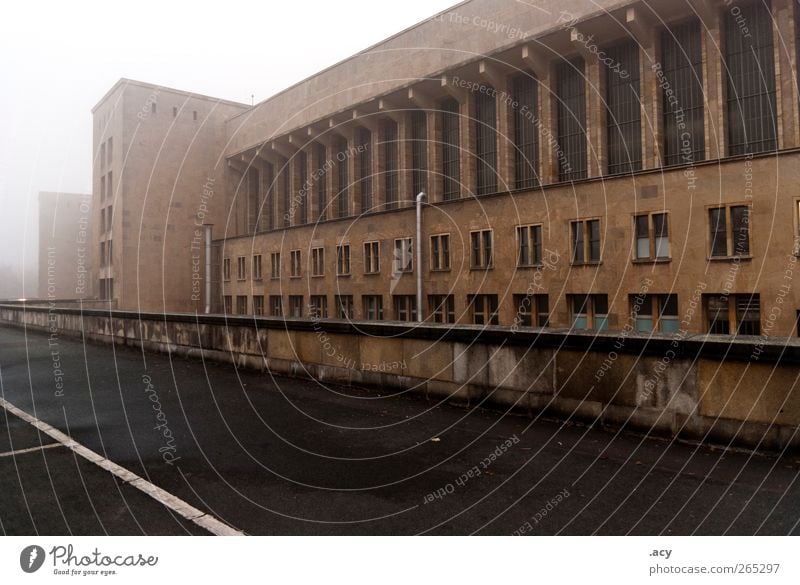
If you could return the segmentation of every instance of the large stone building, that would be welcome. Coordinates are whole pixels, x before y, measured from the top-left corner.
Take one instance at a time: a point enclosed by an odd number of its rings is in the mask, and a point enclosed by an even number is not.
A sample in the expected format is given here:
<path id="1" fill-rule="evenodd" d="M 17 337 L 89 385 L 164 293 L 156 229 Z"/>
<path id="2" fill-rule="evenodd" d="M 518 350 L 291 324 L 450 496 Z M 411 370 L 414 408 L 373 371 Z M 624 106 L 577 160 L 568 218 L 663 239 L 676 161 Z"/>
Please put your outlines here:
<path id="1" fill-rule="evenodd" d="M 410 28 L 250 108 L 161 90 L 156 118 L 147 97 L 154 88 L 122 81 L 96 108 L 95 204 L 103 209 L 103 137 L 120 136 L 114 160 L 124 184 L 113 191 L 124 211 L 112 221 L 124 240 L 113 267 L 101 267 L 100 284 L 112 278 L 118 306 L 189 310 L 192 261 L 188 248 L 197 202 L 207 177 L 213 178 L 214 210 L 215 263 L 222 273 L 212 298 L 214 311 L 238 314 L 353 319 L 431 320 L 436 322 L 563 327 L 690 333 L 795 335 L 800 293 L 794 283 L 800 222 L 800 94 L 797 83 L 800 7 L 792 0 L 647 2 L 565 0 L 530 3 L 495 0 L 471 0 Z M 217 111 L 204 133 L 195 133 L 188 110 Z M 424 191 L 419 250 L 414 199 Z M 172 140 L 172 127 L 189 124 L 179 140 Z"/>
<path id="2" fill-rule="evenodd" d="M 91 213 L 92 195 L 54 192 L 39 192 L 38 233 L 38 298 L 49 300 L 67 300 L 88 298 L 94 295 L 94 280 L 92 276 L 92 250 Z"/>

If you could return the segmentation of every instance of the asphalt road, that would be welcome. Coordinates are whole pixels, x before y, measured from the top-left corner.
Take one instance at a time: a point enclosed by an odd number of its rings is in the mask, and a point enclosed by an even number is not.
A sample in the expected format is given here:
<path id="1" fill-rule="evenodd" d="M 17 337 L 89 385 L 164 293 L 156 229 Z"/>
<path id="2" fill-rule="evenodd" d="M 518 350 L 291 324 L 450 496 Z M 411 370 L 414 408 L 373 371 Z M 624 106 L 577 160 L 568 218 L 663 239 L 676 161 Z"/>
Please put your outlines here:
<path id="1" fill-rule="evenodd" d="M 749 454 L 612 432 L 498 411 L 458 408 L 409 394 L 342 388 L 157 354 L 63 338 L 51 347 L 45 334 L 2 327 L 0 331 L 0 389 L 5 400 L 65 433 L 78 442 L 225 523 L 249 534 L 514 534 L 737 534 L 800 534 L 800 463 L 795 459 Z M 0 529 L 4 534 L 203 534 L 207 531 L 6 411 L 0 410 Z"/>

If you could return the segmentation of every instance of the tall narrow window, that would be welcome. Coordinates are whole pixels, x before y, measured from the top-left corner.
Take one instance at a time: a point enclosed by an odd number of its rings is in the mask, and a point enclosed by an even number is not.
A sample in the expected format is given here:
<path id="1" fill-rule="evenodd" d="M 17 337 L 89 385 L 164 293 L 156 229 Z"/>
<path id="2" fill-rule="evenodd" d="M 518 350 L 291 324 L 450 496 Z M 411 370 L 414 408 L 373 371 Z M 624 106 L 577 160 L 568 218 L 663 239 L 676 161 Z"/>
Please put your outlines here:
<path id="1" fill-rule="evenodd" d="M 349 197 L 348 193 L 349 187 L 349 178 L 348 170 L 349 158 L 347 150 L 347 142 L 343 137 L 338 143 L 338 151 L 336 163 L 337 167 L 337 215 L 341 218 L 349 216 Z"/>
<path id="2" fill-rule="evenodd" d="M 372 159 L 372 150 L 371 146 L 372 134 L 368 129 L 361 127 L 357 130 L 358 146 L 357 165 L 360 197 L 361 213 L 367 213 L 373 211 Z"/>
<path id="3" fill-rule="evenodd" d="M 287 227 L 291 225 L 290 200 L 291 202 L 290 179 L 290 174 L 289 163 L 288 161 L 281 167 L 280 178 L 281 200 L 282 226 Z"/>
<path id="4" fill-rule="evenodd" d="M 281 265 L 280 252 L 272 252 L 271 255 L 271 279 L 280 279 Z"/>
<path id="5" fill-rule="evenodd" d="M 475 231 L 470 233 L 471 249 L 471 269 L 487 269 L 493 267 L 493 235 L 492 230 Z"/>
<path id="6" fill-rule="evenodd" d="M 413 238 L 403 238 L 394 240 L 394 273 L 413 272 Z"/>
<path id="7" fill-rule="evenodd" d="M 475 102 L 476 168 L 476 186 L 478 195 L 485 195 L 497 192 L 497 112 L 495 92 L 494 88 L 487 87 L 484 92 L 476 93 Z"/>
<path id="8" fill-rule="evenodd" d="M 297 162 L 299 179 L 298 182 L 298 202 L 297 200 L 298 211 L 297 215 L 299 224 L 306 224 L 308 221 L 308 167 L 307 154 L 303 149 L 297 153 Z"/>
<path id="9" fill-rule="evenodd" d="M 316 160 L 316 171 L 314 175 L 316 179 L 315 184 L 315 188 L 317 204 L 317 217 L 319 221 L 324 221 L 327 216 L 327 194 L 326 196 L 328 167 L 327 162 L 327 153 L 325 145 L 317 143 L 315 148 Z"/>
<path id="10" fill-rule="evenodd" d="M 521 267 L 542 265 L 542 225 L 532 225 L 530 226 L 517 226 L 517 265 Z"/>
<path id="11" fill-rule="evenodd" d="M 601 257 L 601 245 L 600 220 L 596 219 L 590 220 L 571 221 L 572 264 L 576 265 L 587 263 L 596 263 L 600 261 Z"/>
<path id="12" fill-rule="evenodd" d="M 345 244 L 337 246 L 337 275 L 342 276 L 346 276 L 350 275 L 350 244 Z"/>
<path id="13" fill-rule="evenodd" d="M 428 298 L 428 304 L 432 319 L 434 323 L 455 323 L 455 304 L 453 295 L 430 295 Z"/>
<path id="14" fill-rule="evenodd" d="M 586 99 L 585 90 L 584 59 L 579 57 L 558 64 L 556 88 L 558 143 L 553 147 L 558 161 L 560 181 L 570 181 L 586 178 L 587 174 Z"/>
<path id="15" fill-rule="evenodd" d="M 431 236 L 431 243 L 430 250 L 431 260 L 430 269 L 434 271 L 450 270 L 451 266 L 450 261 L 450 234 L 440 234 Z"/>
<path id="16" fill-rule="evenodd" d="M 734 205 L 727 207 L 709 208 L 709 231 L 710 253 L 712 257 L 750 256 L 750 210 L 748 205 Z"/>
<path id="17" fill-rule="evenodd" d="M 301 249 L 290 250 L 290 276 L 293 278 L 297 278 L 301 276 L 302 272 Z"/>
<path id="18" fill-rule="evenodd" d="M 427 149 L 428 145 L 427 136 L 427 116 L 425 112 L 421 110 L 413 110 L 410 115 L 411 121 L 411 151 L 412 173 L 412 189 L 414 197 L 420 193 L 428 190 L 427 181 L 427 171 L 428 167 L 427 158 Z"/>
<path id="19" fill-rule="evenodd" d="M 768 151 L 777 149 L 775 81 L 775 74 L 772 31 L 773 23 L 769 0 L 759 0 L 751 3 L 734 4 L 725 10 L 725 70 L 727 78 L 727 114 L 729 155 L 736 155 Z"/>
<path id="20" fill-rule="evenodd" d="M 662 103 L 664 127 L 664 165 L 691 164 L 705 159 L 704 104 L 701 35 L 700 23 L 698 19 L 693 19 L 687 22 L 665 29 L 661 34 L 663 77 L 660 84 L 662 88 Z"/>
<path id="21" fill-rule="evenodd" d="M 520 189 L 534 187 L 539 184 L 538 173 L 538 137 L 537 116 L 538 102 L 537 98 L 538 82 L 529 74 L 518 75 L 513 80 L 514 148 L 515 172 L 515 188 Z"/>
<path id="22" fill-rule="evenodd" d="M 352 319 L 354 311 L 353 312 L 354 303 L 352 295 L 335 295 L 334 299 L 336 308 L 336 319 Z"/>
<path id="23" fill-rule="evenodd" d="M 324 268 L 324 248 L 318 247 L 320 248 L 313 248 L 311 252 L 312 252 L 312 276 L 317 277 L 324 276 L 325 271 Z"/>
<path id="24" fill-rule="evenodd" d="M 441 126 L 442 136 L 441 140 L 442 174 L 443 185 L 442 196 L 444 200 L 451 200 L 460 198 L 460 158 L 459 103 L 454 99 L 447 99 L 440 104 L 441 116 Z"/>
<path id="25" fill-rule="evenodd" d="M 473 295 L 468 295 L 468 302 L 473 324 L 492 325 L 499 325 L 498 306 L 498 295 L 494 294 L 475 294 Z"/>
<path id="26" fill-rule="evenodd" d="M 378 241 L 364 242 L 364 274 L 376 274 L 380 272 L 380 244 Z"/>
<path id="27" fill-rule="evenodd" d="M 397 124 L 394 120 L 386 119 L 383 123 L 383 147 L 384 185 L 386 209 L 393 209 L 397 208 L 398 192 L 398 139 L 397 135 L 398 131 Z"/>
<path id="28" fill-rule="evenodd" d="M 259 211 L 262 228 L 270 230 L 275 229 L 275 213 L 274 209 L 275 201 L 275 183 L 274 166 L 270 163 L 264 163 L 263 172 L 264 189 L 266 195 L 262 207 Z"/>
<path id="29" fill-rule="evenodd" d="M 639 45 L 634 40 L 614 46 L 606 51 L 607 119 L 608 174 L 630 172 L 641 169 L 641 112 L 639 74 Z"/>

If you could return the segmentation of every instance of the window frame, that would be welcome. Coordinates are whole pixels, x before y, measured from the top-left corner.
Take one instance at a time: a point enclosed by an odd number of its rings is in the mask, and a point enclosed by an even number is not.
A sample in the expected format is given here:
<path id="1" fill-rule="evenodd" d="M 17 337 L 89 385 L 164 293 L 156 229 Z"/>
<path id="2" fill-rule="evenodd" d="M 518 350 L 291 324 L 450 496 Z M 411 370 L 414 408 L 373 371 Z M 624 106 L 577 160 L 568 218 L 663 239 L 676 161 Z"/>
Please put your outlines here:
<path id="1" fill-rule="evenodd" d="M 349 243 L 341 243 L 336 246 L 337 261 L 336 276 L 351 276 L 351 248 Z"/>
<path id="2" fill-rule="evenodd" d="M 439 233 L 430 235 L 430 272 L 446 272 L 451 271 L 451 258 L 450 233 Z M 442 244 L 447 241 L 446 245 Z"/>
<path id="3" fill-rule="evenodd" d="M 586 218 L 570 220 L 570 229 L 569 233 L 570 243 L 570 264 L 573 266 L 594 266 L 602 264 L 603 254 L 602 221 L 602 217 L 590 217 Z M 597 258 L 592 258 L 592 234 L 590 225 L 595 222 L 597 223 L 598 243 L 598 253 Z M 581 247 L 581 260 L 576 258 L 577 249 L 576 234 L 574 226 L 580 225 Z"/>
<path id="4" fill-rule="evenodd" d="M 494 241 L 492 228 L 485 228 L 477 230 L 470 230 L 470 270 L 490 270 L 494 268 Z M 477 249 L 475 245 L 475 238 L 476 234 L 478 244 Z M 476 259 L 476 249 L 479 257 Z M 487 244 L 487 234 L 488 236 L 488 247 Z"/>
<path id="5" fill-rule="evenodd" d="M 252 280 L 256 281 L 260 281 L 263 279 L 262 270 L 262 254 L 255 254 L 252 258 Z"/>
<path id="6" fill-rule="evenodd" d="M 543 224 L 538 223 L 532 224 L 520 224 L 515 226 L 516 242 L 516 266 L 519 268 L 533 268 L 543 266 Z M 523 229 L 527 233 L 525 249 L 528 250 L 528 257 L 530 261 L 525 263 L 522 262 L 522 257 L 523 245 L 522 247 Z M 538 243 L 533 236 L 534 232 L 538 234 Z"/>
<path id="7" fill-rule="evenodd" d="M 321 246 L 319 247 L 315 247 L 311 249 L 311 277 L 316 278 L 325 277 L 325 248 Z"/>
<path id="8" fill-rule="evenodd" d="M 393 250 L 394 254 L 393 263 L 393 274 L 397 275 L 402 274 L 409 274 L 414 272 L 414 240 L 412 237 L 394 238 Z M 402 269 L 400 263 L 403 260 L 407 260 Z M 408 245 L 404 247 L 402 243 L 407 243 Z M 401 252 L 397 253 L 399 249 Z"/>
<path id="9" fill-rule="evenodd" d="M 372 240 L 363 243 L 363 259 L 364 275 L 373 275 L 380 274 L 380 241 L 376 240 Z"/>
<path id="10" fill-rule="evenodd" d="M 635 212 L 632 214 L 633 226 L 633 232 L 632 261 L 635 263 L 661 263 L 671 261 L 672 245 L 672 225 L 671 216 L 670 211 L 660 210 L 649 212 Z M 666 234 L 668 254 L 665 256 L 657 256 L 658 244 L 658 237 L 656 234 L 655 216 L 665 216 L 667 225 Z M 647 230 L 648 256 L 640 256 L 638 247 L 640 238 L 639 233 L 639 218 L 646 218 L 647 222 Z"/>
<path id="11" fill-rule="evenodd" d="M 753 232 L 752 228 L 753 206 L 751 202 L 734 202 L 722 204 L 706 205 L 705 212 L 707 249 L 707 261 L 718 261 L 750 259 L 753 257 Z M 743 208 L 747 209 L 747 220 L 746 224 L 747 234 L 747 253 L 736 254 L 736 244 L 734 232 L 733 209 Z M 716 239 L 712 232 L 711 212 L 724 209 L 726 255 L 714 254 L 714 244 Z"/>
<path id="12" fill-rule="evenodd" d="M 301 249 L 290 250 L 290 278 L 302 278 L 302 253 Z"/>

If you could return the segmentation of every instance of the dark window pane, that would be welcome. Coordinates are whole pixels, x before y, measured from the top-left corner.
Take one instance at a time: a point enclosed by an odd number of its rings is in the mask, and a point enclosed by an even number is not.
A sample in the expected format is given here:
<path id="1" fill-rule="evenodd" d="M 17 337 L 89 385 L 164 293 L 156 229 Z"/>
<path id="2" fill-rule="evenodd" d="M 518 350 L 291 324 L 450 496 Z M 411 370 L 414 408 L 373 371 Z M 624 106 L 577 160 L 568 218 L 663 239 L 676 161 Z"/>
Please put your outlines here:
<path id="1" fill-rule="evenodd" d="M 725 208 L 717 208 L 709 210 L 710 218 L 711 256 L 727 256 L 726 212 Z"/>
<path id="2" fill-rule="evenodd" d="M 552 146 L 558 161 L 560 182 L 587 178 L 587 153 L 584 61 L 581 57 L 559 63 L 556 74 L 557 130 L 557 144 Z"/>
<path id="3" fill-rule="evenodd" d="M 639 44 L 632 41 L 609 48 L 606 52 L 606 62 L 614 63 L 606 68 L 607 98 L 607 126 L 608 174 L 634 171 L 641 169 L 641 105 L 639 97 Z"/>
<path id="4" fill-rule="evenodd" d="M 513 82 L 514 126 L 515 170 L 515 188 L 519 189 L 535 187 L 539 183 L 538 176 L 538 128 L 536 123 L 538 106 L 537 99 L 538 82 L 529 74 L 523 74 L 514 78 Z"/>
<path id="5" fill-rule="evenodd" d="M 460 160 L 459 103 L 453 99 L 448 99 L 441 103 L 442 151 L 442 172 L 443 188 L 442 195 L 444 200 L 458 199 L 460 195 Z"/>
<path id="6" fill-rule="evenodd" d="M 476 118 L 475 122 L 476 142 L 476 150 L 477 192 L 479 196 L 497 192 L 497 160 L 496 103 L 495 90 L 488 86 L 485 93 L 481 92 L 476 95 L 475 102 Z"/>

